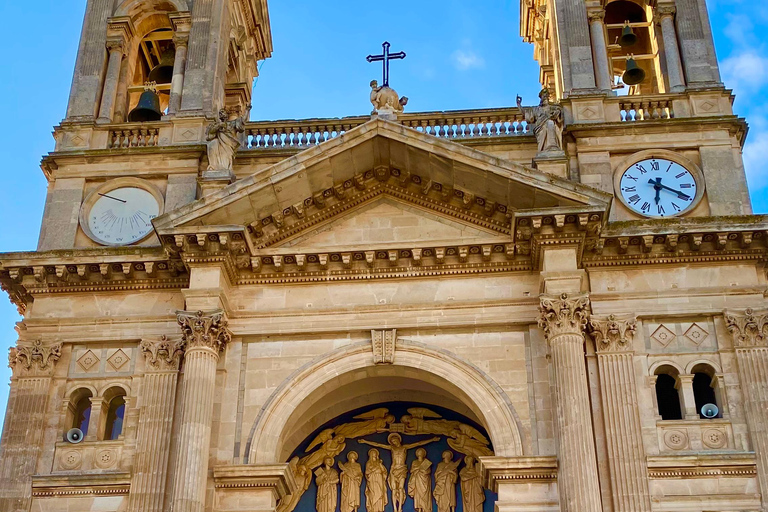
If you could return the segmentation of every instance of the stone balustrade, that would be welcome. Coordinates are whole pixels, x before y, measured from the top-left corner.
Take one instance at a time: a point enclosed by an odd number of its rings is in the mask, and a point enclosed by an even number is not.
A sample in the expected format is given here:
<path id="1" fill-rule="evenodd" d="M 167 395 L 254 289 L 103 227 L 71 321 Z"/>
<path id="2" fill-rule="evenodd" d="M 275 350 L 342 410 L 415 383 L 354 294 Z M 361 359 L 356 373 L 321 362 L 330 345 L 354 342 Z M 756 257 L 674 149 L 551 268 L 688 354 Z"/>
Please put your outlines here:
<path id="1" fill-rule="evenodd" d="M 667 95 L 662 96 L 629 96 L 619 98 L 619 105 L 621 120 L 623 122 L 629 122 L 652 121 L 663 119 L 670 119 L 675 118 L 672 99 Z"/>
<path id="2" fill-rule="evenodd" d="M 107 140 L 107 148 L 112 149 L 120 148 L 149 147 L 157 146 L 159 139 L 160 125 L 148 123 L 126 123 L 109 127 L 109 132 Z"/>

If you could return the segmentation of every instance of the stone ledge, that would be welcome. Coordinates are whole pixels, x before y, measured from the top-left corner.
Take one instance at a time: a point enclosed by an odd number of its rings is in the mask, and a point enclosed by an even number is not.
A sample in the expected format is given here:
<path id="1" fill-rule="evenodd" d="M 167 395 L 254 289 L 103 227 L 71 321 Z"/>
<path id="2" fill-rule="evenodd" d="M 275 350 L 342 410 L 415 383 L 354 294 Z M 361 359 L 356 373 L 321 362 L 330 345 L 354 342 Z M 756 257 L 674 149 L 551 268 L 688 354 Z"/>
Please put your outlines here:
<path id="1" fill-rule="evenodd" d="M 483 476 L 485 486 L 495 492 L 499 493 L 499 483 L 509 481 L 516 483 L 547 482 L 553 482 L 557 481 L 558 462 L 556 456 L 541 456 L 537 457 L 479 457 L 479 463 Z"/>
<path id="2" fill-rule="evenodd" d="M 296 483 L 287 463 L 280 464 L 267 464 L 261 465 L 255 464 L 231 466 L 217 466 L 213 468 L 214 483 L 217 489 L 241 489 L 264 488 L 272 490 L 275 500 L 279 500 L 296 489 Z"/>
<path id="3" fill-rule="evenodd" d="M 757 475 L 756 458 L 754 452 L 743 452 L 739 453 L 724 453 L 708 454 L 651 456 L 647 457 L 649 478 L 654 479 L 714 478 L 729 477 L 745 477 L 752 478 Z"/>
<path id="4" fill-rule="evenodd" d="M 110 473 L 63 475 L 58 474 L 44 475 L 37 475 L 32 477 L 32 497 L 88 496 L 128 495 L 130 487 L 130 473 L 124 472 L 110 472 Z"/>

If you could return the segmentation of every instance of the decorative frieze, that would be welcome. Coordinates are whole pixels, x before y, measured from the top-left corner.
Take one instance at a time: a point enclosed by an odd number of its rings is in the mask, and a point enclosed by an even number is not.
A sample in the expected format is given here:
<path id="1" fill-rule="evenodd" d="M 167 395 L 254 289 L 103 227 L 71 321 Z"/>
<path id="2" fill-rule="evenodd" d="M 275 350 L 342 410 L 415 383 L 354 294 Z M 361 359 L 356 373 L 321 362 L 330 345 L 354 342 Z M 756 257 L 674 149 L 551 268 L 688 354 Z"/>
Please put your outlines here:
<path id="1" fill-rule="evenodd" d="M 768 310 L 755 310 L 748 308 L 742 314 L 734 311 L 725 311 L 724 317 L 728 330 L 732 335 L 735 348 L 765 347 L 768 346 Z"/>
<path id="2" fill-rule="evenodd" d="M 589 331 L 595 342 L 595 347 L 598 352 L 614 352 L 632 350 L 632 342 L 636 329 L 636 320 L 634 316 L 626 315 L 619 316 L 611 314 L 607 316 L 602 317 L 595 315 L 591 315 L 589 319 Z"/>
<path id="3" fill-rule="evenodd" d="M 181 311 L 177 312 L 177 319 L 182 331 L 182 341 L 187 348 L 207 348 L 217 353 L 221 352 L 231 339 L 231 335 L 227 327 L 228 323 L 223 317 L 223 313 L 221 310 L 209 312 L 198 311 L 194 313 L 186 311 Z"/>
<path id="4" fill-rule="evenodd" d="M 571 295 L 564 293 L 557 297 L 545 296 L 540 297 L 540 316 L 538 322 L 539 326 L 543 329 L 547 340 L 551 343 L 557 337 L 563 335 L 582 335 L 587 324 L 589 315 L 589 297 L 585 294 Z"/>
<path id="5" fill-rule="evenodd" d="M 9 348 L 9 365 L 15 377 L 27 376 L 51 375 L 54 365 L 59 359 L 61 355 L 62 344 L 60 343 L 49 345 L 44 345 L 42 340 L 36 340 L 30 343 L 19 342 L 16 347 Z"/>
<path id="6" fill-rule="evenodd" d="M 148 369 L 154 371 L 175 371 L 179 369 L 180 362 L 184 352 L 185 347 L 185 343 L 183 339 L 173 340 L 164 335 L 156 340 L 152 340 L 146 339 L 141 341 L 140 347 L 145 356 Z"/>

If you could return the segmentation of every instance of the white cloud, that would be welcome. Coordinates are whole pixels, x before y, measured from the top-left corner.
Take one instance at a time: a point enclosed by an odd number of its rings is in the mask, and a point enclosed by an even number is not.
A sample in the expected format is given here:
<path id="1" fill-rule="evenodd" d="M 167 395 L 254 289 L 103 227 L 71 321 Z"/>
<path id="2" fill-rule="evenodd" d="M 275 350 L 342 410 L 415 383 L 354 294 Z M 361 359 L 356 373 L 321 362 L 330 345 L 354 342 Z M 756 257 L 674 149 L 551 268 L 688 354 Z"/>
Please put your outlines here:
<path id="1" fill-rule="evenodd" d="M 472 51 L 470 50 L 456 50 L 452 55 L 452 59 L 456 68 L 463 71 L 475 68 L 480 68 L 484 67 L 485 63 L 484 59 Z"/>
<path id="2" fill-rule="evenodd" d="M 721 67 L 725 84 L 729 87 L 733 88 L 737 94 L 745 94 L 760 89 L 768 83 L 768 58 L 762 56 L 752 50 L 747 50 L 740 53 L 736 53 L 722 61 Z"/>

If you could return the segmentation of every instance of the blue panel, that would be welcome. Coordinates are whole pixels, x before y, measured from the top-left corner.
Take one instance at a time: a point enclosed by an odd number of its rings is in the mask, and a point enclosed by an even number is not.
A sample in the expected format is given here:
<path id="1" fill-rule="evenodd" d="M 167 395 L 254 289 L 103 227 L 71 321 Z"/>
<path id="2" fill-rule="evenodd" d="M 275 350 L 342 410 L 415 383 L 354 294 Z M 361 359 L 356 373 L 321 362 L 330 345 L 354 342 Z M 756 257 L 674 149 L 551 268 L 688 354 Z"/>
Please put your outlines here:
<path id="1" fill-rule="evenodd" d="M 325 424 L 312 433 L 293 453 L 291 457 L 303 457 L 318 450 L 317 445 L 307 452 L 307 447 L 322 431 L 348 423 L 360 422 L 354 416 L 379 408 L 387 408 L 398 422 L 403 416 L 408 414 L 407 409 L 417 407 L 425 408 L 438 414 L 445 420 L 456 421 L 472 426 L 487 438 L 484 428 L 466 417 L 448 409 L 436 406 L 412 402 L 389 402 L 369 406 L 351 411 Z M 346 447 L 335 458 L 333 467 L 340 472 L 338 461 L 346 462 L 348 453 L 353 450 L 359 455 L 358 461 L 364 474 L 369 452 L 372 447 L 359 441 L 361 439 L 346 439 Z M 453 453 L 453 461 L 461 459 L 464 455 L 450 447 L 445 436 L 440 436 L 440 440 L 426 445 L 427 457 L 432 463 L 432 486 L 434 490 L 434 473 L 444 451 L 449 450 Z M 314 476 L 311 483 L 294 510 L 298 512 L 316 512 L 315 500 L 317 489 Z M 431 434 L 415 435 L 399 432 L 405 445 L 429 439 L 436 436 Z M 483 505 L 483 512 L 493 512 L 497 494 L 485 489 L 485 501 Z M 388 444 L 389 431 L 362 436 L 366 440 L 382 444 Z M 391 467 L 392 458 L 389 450 L 378 448 L 379 453 L 388 473 Z M 456 512 L 463 512 L 463 507 L 460 484 L 456 484 Z M 360 508 L 357 512 L 367 512 L 365 505 L 365 476 L 361 488 Z M 409 478 L 411 464 L 416 458 L 416 448 L 408 450 L 406 465 L 409 469 Z M 415 512 L 413 498 L 407 497 L 403 508 L 403 512 Z M 388 502 L 384 512 L 394 512 L 391 490 L 387 487 Z M 433 512 L 437 512 L 437 507 L 433 497 Z M 458 467 L 458 471 L 464 468 L 464 461 Z"/>

